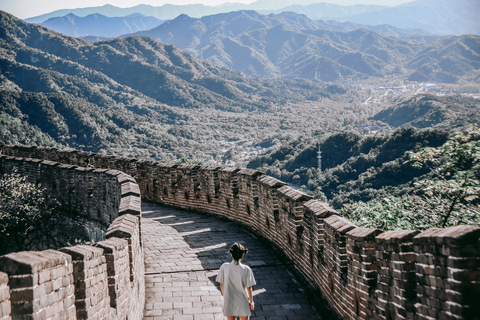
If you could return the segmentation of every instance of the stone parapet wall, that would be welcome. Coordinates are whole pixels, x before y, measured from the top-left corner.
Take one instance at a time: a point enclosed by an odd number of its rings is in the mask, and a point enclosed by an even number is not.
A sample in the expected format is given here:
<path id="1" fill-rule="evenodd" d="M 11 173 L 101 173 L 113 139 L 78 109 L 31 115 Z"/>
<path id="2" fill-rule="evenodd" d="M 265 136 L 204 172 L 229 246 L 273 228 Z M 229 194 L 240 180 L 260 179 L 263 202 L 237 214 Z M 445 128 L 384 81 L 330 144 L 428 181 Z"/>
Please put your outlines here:
<path id="1" fill-rule="evenodd" d="M 4 154 L 17 157 L 27 157 L 60 162 L 72 165 L 82 165 L 86 158 L 96 167 L 123 171 L 137 181 L 143 199 L 180 208 L 220 215 L 248 226 L 280 248 L 341 319 L 477 319 L 480 314 L 480 236 L 480 227 L 462 226 L 444 229 L 431 229 L 423 232 L 413 231 L 394 231 L 384 232 L 374 229 L 359 228 L 337 214 L 334 210 L 276 179 L 254 170 L 205 166 L 187 166 L 149 162 L 71 151 L 66 151 L 44 148 L 3 146 Z"/>
<path id="2" fill-rule="evenodd" d="M 140 233 L 140 222 L 141 204 L 139 187 L 132 177 L 118 170 L 86 168 L 71 164 L 48 160 L 6 156 L 3 151 L 0 155 L 0 174 L 9 173 L 14 171 L 27 176 L 28 181 L 40 185 L 45 188 L 64 205 L 84 217 L 108 227 L 105 240 L 93 245 L 79 245 L 58 250 L 33 251 L 12 253 L 0 257 L 0 319 L 126 319 L 139 320 L 143 318 L 143 308 L 145 301 L 144 259 Z"/>
<path id="3" fill-rule="evenodd" d="M 106 260 L 106 264 L 109 298 L 110 306 L 116 310 L 117 318 L 120 319 L 125 319 L 128 314 L 130 297 L 129 298 L 130 274 L 130 265 L 128 240 L 114 237 L 98 243 L 95 245 L 103 250 L 103 254 Z"/>
<path id="4" fill-rule="evenodd" d="M 127 213 L 140 213 L 140 193 L 139 188 L 134 179 L 121 171 L 116 170 L 88 168 L 46 160 L 5 156 L 0 154 L 0 174 L 16 172 L 27 176 L 27 181 L 35 184 L 39 184 L 44 188 L 65 207 L 90 220 L 108 226 L 120 215 Z"/>
<path id="5" fill-rule="evenodd" d="M 145 274 L 144 255 L 141 237 L 141 228 L 140 217 L 126 214 L 114 221 L 107 231 L 106 236 L 107 240 L 98 244 L 99 247 L 104 247 L 117 241 L 117 251 L 121 245 L 118 241 L 123 238 L 127 243 L 128 268 L 121 264 L 126 253 L 117 252 L 116 256 L 109 256 L 109 250 L 107 250 L 107 263 L 110 259 L 115 258 L 115 265 L 120 264 L 119 269 L 114 272 L 109 268 L 109 285 L 116 286 L 110 290 L 116 290 L 116 301 L 111 303 L 117 305 L 117 319 L 123 319 L 122 314 L 127 312 L 129 320 L 139 320 L 143 319 L 143 312 L 145 301 Z M 115 285 L 113 282 L 115 277 Z M 124 308 L 127 308 L 126 312 Z"/>
<path id="6" fill-rule="evenodd" d="M 0 257 L 0 270 L 8 274 L 8 285 L 10 289 L 11 309 L 11 316 L 15 319 L 49 319 L 55 316 L 62 319 L 76 319 L 75 310 L 74 281 L 72 273 L 73 271 L 72 259 L 70 256 L 54 250 L 36 251 L 11 253 Z"/>
<path id="7" fill-rule="evenodd" d="M 66 253 L 72 257 L 73 267 L 73 277 L 75 280 L 75 303 L 77 319 L 98 319 L 100 320 L 112 318 L 109 307 L 110 303 L 108 287 L 107 270 L 106 258 L 103 254 L 103 249 L 85 245 L 78 245 L 73 247 L 67 247 L 59 250 Z"/>

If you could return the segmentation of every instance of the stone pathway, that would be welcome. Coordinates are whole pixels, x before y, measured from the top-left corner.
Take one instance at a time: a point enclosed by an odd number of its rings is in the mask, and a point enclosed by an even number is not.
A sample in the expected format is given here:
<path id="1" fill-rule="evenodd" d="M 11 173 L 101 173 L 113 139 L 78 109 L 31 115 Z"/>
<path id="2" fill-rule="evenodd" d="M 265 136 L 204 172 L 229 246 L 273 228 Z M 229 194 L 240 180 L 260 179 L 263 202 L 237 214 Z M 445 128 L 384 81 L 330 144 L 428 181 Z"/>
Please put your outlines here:
<path id="1" fill-rule="evenodd" d="M 231 244 L 239 242 L 245 245 L 250 251 L 244 258 L 244 263 L 252 267 L 257 283 L 253 288 L 255 307 L 251 319 L 267 320 L 310 320 L 321 319 L 317 312 L 309 302 L 291 270 L 291 266 L 285 264 L 275 257 L 268 245 L 235 223 L 212 216 L 199 214 L 165 207 L 149 203 L 142 203 L 142 236 L 145 254 L 146 282 L 146 300 L 144 320 L 197 320 L 204 319 L 209 320 L 224 319 L 222 312 L 223 298 L 218 284 L 215 280 L 219 268 L 223 262 L 231 261 L 227 251 Z"/>

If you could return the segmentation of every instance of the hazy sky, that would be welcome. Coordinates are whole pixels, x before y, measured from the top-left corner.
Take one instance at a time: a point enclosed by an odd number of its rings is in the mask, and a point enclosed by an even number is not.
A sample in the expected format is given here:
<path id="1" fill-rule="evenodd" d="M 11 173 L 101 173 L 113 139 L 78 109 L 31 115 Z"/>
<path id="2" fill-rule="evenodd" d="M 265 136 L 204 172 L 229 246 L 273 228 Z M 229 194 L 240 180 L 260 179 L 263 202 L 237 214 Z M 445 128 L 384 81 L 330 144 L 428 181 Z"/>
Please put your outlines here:
<path id="1" fill-rule="evenodd" d="M 178 5 L 189 4 L 195 4 L 193 3 L 216 6 L 228 2 L 243 3 L 248 4 L 256 1 L 254 0 L 0 0 L 0 9 L 16 16 L 16 17 L 24 19 L 40 15 L 61 9 L 69 9 L 101 6 L 106 4 L 110 4 L 119 7 L 131 7 L 140 4 L 147 4 L 155 6 L 160 6 L 169 3 Z M 349 3 L 356 3 L 394 5 L 399 3 L 413 1 L 411 0 L 319 0 L 309 2 L 326 2 L 342 4 Z M 275 4 L 283 2 L 290 4 L 292 0 L 276 0 Z M 305 0 L 299 0 L 298 2 L 305 2 Z"/>

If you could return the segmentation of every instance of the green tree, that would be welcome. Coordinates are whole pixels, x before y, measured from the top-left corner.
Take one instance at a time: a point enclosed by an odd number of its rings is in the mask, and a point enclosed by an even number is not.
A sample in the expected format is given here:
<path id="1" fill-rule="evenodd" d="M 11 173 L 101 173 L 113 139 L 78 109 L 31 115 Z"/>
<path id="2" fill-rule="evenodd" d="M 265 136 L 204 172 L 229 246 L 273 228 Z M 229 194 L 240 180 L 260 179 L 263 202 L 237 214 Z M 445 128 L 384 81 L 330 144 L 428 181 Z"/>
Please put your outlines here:
<path id="1" fill-rule="evenodd" d="M 419 188 L 423 189 L 428 196 L 447 200 L 449 205 L 443 213 L 442 218 L 441 226 L 445 227 L 450 224 L 449 220 L 453 219 L 455 224 L 464 223 L 464 218 L 468 218 L 468 212 L 465 212 L 462 208 L 477 204 L 480 199 L 480 129 L 476 126 L 471 126 L 468 130 L 466 134 L 458 133 L 451 138 L 443 145 L 437 148 L 424 148 L 417 152 L 408 154 L 413 167 L 417 168 L 421 168 L 426 165 L 431 167 L 433 175 L 433 179 L 423 179 L 416 184 Z M 475 215 L 480 218 L 479 213 L 476 209 Z"/>
<path id="2" fill-rule="evenodd" d="M 60 209 L 58 202 L 50 197 L 46 191 L 38 186 L 27 181 L 26 177 L 15 172 L 11 174 L 4 174 L 0 179 L 0 255 L 12 252 L 36 249 L 57 247 L 65 244 L 65 239 L 72 240 L 67 236 L 78 234 L 66 221 L 65 217 Z"/>
<path id="3" fill-rule="evenodd" d="M 366 202 L 361 202 L 345 205 L 341 211 L 342 215 L 349 219 L 358 226 L 364 227 L 379 228 L 384 230 L 403 229 L 417 229 L 422 230 L 434 227 L 445 227 L 463 224 L 480 225 L 480 212 L 478 205 L 480 198 L 480 133 L 478 127 L 473 126 L 464 134 L 458 133 L 451 137 L 442 146 L 435 148 L 429 147 L 423 148 L 416 152 L 407 152 L 410 164 L 416 168 L 429 167 L 431 172 L 415 183 L 415 188 L 411 193 L 398 197 L 389 195 Z"/>

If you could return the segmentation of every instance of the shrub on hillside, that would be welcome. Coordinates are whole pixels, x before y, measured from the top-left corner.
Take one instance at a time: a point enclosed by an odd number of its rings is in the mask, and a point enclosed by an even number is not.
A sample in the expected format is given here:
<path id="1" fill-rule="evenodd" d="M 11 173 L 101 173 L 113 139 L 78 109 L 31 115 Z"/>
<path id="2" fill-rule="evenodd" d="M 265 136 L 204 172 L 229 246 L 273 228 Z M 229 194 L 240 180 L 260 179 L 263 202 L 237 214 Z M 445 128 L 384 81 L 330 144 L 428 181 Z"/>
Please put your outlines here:
<path id="1" fill-rule="evenodd" d="M 62 208 L 58 202 L 49 195 L 47 191 L 39 186 L 27 181 L 27 177 L 15 172 L 11 174 L 4 174 L 0 179 L 0 255 L 18 251 L 46 249 L 50 248 L 55 249 L 77 241 L 87 241 L 83 225 L 78 223 L 72 214 Z"/>

